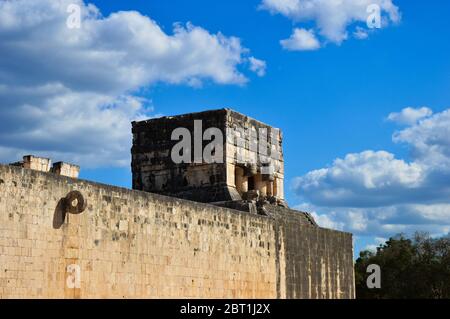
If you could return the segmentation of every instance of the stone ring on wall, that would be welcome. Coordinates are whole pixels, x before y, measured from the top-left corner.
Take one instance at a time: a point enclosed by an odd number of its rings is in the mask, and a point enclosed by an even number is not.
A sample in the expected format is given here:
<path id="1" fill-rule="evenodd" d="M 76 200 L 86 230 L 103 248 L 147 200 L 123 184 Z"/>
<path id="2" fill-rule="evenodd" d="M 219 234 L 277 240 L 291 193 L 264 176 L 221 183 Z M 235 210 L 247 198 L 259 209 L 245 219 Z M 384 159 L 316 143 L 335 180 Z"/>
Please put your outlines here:
<path id="1" fill-rule="evenodd" d="M 87 202 L 79 191 L 72 191 L 67 194 L 65 198 L 66 210 L 68 213 L 75 214 L 80 214 L 85 211 L 85 210 L 87 206 Z"/>

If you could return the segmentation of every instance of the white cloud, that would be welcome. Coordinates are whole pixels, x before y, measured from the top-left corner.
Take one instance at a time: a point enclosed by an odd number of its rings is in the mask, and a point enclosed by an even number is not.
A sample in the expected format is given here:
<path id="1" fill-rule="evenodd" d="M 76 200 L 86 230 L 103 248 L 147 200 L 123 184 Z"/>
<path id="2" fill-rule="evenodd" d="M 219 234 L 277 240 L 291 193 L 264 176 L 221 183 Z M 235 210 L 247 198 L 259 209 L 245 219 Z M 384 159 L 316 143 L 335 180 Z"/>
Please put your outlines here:
<path id="1" fill-rule="evenodd" d="M 367 21 L 370 15 L 367 11 L 369 5 L 379 5 L 382 21 L 381 27 L 385 27 L 391 23 L 396 23 L 400 21 L 401 17 L 398 7 L 390 0 L 287 0 L 263 0 L 259 8 L 267 10 L 273 14 L 280 14 L 287 17 L 296 23 L 307 23 L 312 22 L 319 34 L 323 37 L 325 41 L 339 44 L 348 38 L 348 29 L 355 25 L 360 28 L 355 35 L 361 39 L 362 33 L 361 25 L 367 25 Z"/>
<path id="2" fill-rule="evenodd" d="M 343 222 L 338 221 L 333 211 L 328 212 L 328 214 L 319 214 L 316 210 L 315 206 L 305 202 L 301 204 L 294 207 L 297 211 L 307 212 L 311 214 L 316 222 L 320 227 L 331 229 L 340 230 L 344 230 L 345 226 Z"/>
<path id="3" fill-rule="evenodd" d="M 447 234 L 450 227 L 450 204 L 402 205 L 383 206 L 370 208 L 338 207 L 330 207 L 316 206 L 308 204 L 310 210 L 317 223 L 322 227 L 347 231 L 359 236 L 371 237 L 375 236 L 384 237 L 390 237 L 400 233 L 412 234 L 416 231 L 425 231 L 434 236 L 441 236 Z"/>
<path id="4" fill-rule="evenodd" d="M 382 204 L 388 204 L 398 201 L 399 197 L 418 190 L 425 177 L 424 169 L 415 163 L 407 163 L 402 160 L 395 159 L 393 154 L 383 151 L 375 152 L 371 150 L 355 154 L 348 154 L 344 159 L 336 159 L 331 167 L 313 171 L 295 180 L 295 186 L 298 192 L 315 204 L 327 206 L 347 206 L 352 205 L 356 207 L 365 206 L 374 206 Z"/>
<path id="5" fill-rule="evenodd" d="M 266 71 L 266 62 L 255 58 L 253 57 L 249 57 L 250 69 L 250 70 L 254 72 L 259 76 L 261 77 L 265 75 Z"/>
<path id="6" fill-rule="evenodd" d="M 285 40 L 281 40 L 280 42 L 283 48 L 292 51 L 299 51 L 316 50 L 320 48 L 320 44 L 314 34 L 314 30 L 310 30 L 295 28 L 290 38 Z"/>
<path id="7" fill-rule="evenodd" d="M 328 214 L 326 215 L 324 214 L 320 215 L 316 212 L 312 212 L 311 214 L 319 226 L 325 228 L 339 230 L 343 230 L 345 225 L 344 224 L 344 223 L 339 221 Z"/>
<path id="8" fill-rule="evenodd" d="M 432 110 L 426 107 L 417 108 L 407 107 L 408 108 L 404 108 L 401 112 L 395 113 L 391 113 L 389 114 L 387 119 L 394 122 L 401 124 L 410 125 L 416 124 L 418 121 L 422 119 L 430 116 L 433 114 Z"/>
<path id="9" fill-rule="evenodd" d="M 437 175 L 439 175 L 444 179 L 449 177 L 448 173 L 450 169 L 450 109 L 446 110 L 423 119 L 417 123 L 395 133 L 393 137 L 394 142 L 399 143 L 407 143 L 410 147 L 413 158 L 421 165 L 435 170 Z M 440 176 L 434 176 L 436 179 Z"/>
<path id="10" fill-rule="evenodd" d="M 25 153 L 52 155 L 64 160 L 76 161 L 84 166 L 129 165 L 130 131 L 130 121 L 151 115 L 151 102 L 138 97 L 138 92 L 144 88 L 159 82 L 199 86 L 206 81 L 219 84 L 243 85 L 248 80 L 240 69 L 247 64 L 249 51 L 241 45 L 240 38 L 225 36 L 221 33 L 213 34 L 202 28 L 191 24 L 175 25 L 172 33 L 167 33 L 153 20 L 135 11 L 115 12 L 104 18 L 96 7 L 79 0 L 18 0 L 0 2 L 0 117 L 2 121 L 0 128 L 0 158 L 2 162 L 18 159 L 9 157 Z M 66 26 L 68 4 L 80 5 L 82 14 L 81 29 L 71 29 Z M 254 62 L 249 68 L 262 76 L 265 62 L 254 58 Z"/>
<path id="11" fill-rule="evenodd" d="M 368 151 L 348 155 L 341 159 L 336 159 L 331 166 L 313 171 L 295 179 L 294 188 L 302 199 L 314 213 L 319 222 L 334 226 L 344 225 L 343 229 L 360 235 L 388 237 L 401 232 L 409 233 L 419 229 L 435 235 L 444 235 L 450 228 L 450 109 L 434 114 L 428 108 L 422 108 L 420 112 L 411 112 L 415 109 L 406 109 L 391 118 L 404 124 L 406 120 L 411 124 L 393 135 L 394 142 L 407 144 L 411 150 L 411 162 L 396 158 L 393 154 L 383 151 Z"/>

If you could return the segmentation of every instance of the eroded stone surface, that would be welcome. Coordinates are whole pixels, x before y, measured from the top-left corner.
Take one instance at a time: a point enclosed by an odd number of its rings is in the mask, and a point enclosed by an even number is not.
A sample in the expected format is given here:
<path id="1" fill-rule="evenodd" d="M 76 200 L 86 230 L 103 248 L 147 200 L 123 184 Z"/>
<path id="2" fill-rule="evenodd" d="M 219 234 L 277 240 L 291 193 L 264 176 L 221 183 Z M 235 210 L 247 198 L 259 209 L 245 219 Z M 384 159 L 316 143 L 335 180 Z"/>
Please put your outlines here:
<path id="1" fill-rule="evenodd" d="M 282 136 L 279 130 L 237 112 L 227 109 L 217 110 L 166 117 L 133 123 L 133 139 L 132 158 L 133 188 L 201 202 L 214 202 L 233 201 L 245 199 L 249 192 L 257 192 L 258 196 L 275 198 L 284 205 L 284 162 L 282 150 Z M 195 162 L 195 145 L 194 138 L 196 137 L 195 124 L 197 120 L 202 120 L 202 131 L 200 137 L 207 129 L 216 128 L 222 132 L 223 137 L 223 154 L 221 163 L 215 163 Z M 171 156 L 172 149 L 179 142 L 171 140 L 172 132 L 178 128 L 186 128 L 192 135 L 191 154 L 192 163 L 175 164 Z M 274 170 L 271 174 L 265 174 L 263 170 L 267 157 L 271 157 Z M 209 144 L 210 140 L 203 140 L 201 147 L 201 151 Z M 254 145 L 263 145 L 264 140 L 266 148 L 260 147 Z M 265 135 L 261 134 L 261 130 L 265 130 Z M 241 156 L 237 158 L 238 151 Z"/>
<path id="2" fill-rule="evenodd" d="M 133 123 L 132 169 L 134 190 L 125 189 L 78 180 L 79 166 L 58 162 L 50 170 L 50 160 L 30 156 L 12 166 L 0 165 L 0 298 L 354 298 L 353 248 L 351 234 L 319 228 L 310 214 L 289 209 L 284 200 L 284 167 L 281 132 L 267 125 L 230 110 L 225 109 Z M 195 136 L 194 121 L 202 119 L 203 131 L 212 127 L 218 128 L 225 135 L 223 163 L 194 163 L 174 164 L 170 150 L 178 142 L 170 140 L 174 128 L 185 127 Z M 255 135 L 242 134 L 239 128 L 254 132 L 262 128 L 267 130 L 267 148 L 278 152 L 279 157 L 273 159 L 274 171 L 264 175 L 265 164 L 260 160 L 260 150 L 251 147 Z M 235 157 L 238 151 L 251 165 L 244 164 Z M 262 142 L 258 134 L 255 142 Z"/>
<path id="3" fill-rule="evenodd" d="M 354 284 L 351 234 L 323 229 L 307 223 L 305 216 L 283 208 L 273 212 L 271 216 L 264 216 L 143 192 L 133 191 L 16 167 L 0 165 L 0 298 L 265 298 L 354 298 Z M 58 220 L 58 203 L 72 190 L 80 190 L 89 205 L 80 215 L 67 214 L 62 221 Z M 71 269 L 80 269 L 80 287 L 72 289 L 67 285 Z"/>

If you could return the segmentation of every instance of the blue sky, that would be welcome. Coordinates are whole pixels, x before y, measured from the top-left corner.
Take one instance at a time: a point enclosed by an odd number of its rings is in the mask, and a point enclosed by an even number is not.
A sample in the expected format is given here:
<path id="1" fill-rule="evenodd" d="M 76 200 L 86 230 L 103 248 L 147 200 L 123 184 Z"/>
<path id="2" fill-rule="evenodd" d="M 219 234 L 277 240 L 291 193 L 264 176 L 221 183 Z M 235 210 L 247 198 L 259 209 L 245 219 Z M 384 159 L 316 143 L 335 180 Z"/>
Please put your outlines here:
<path id="1" fill-rule="evenodd" d="M 142 31 L 136 17 L 122 15 L 101 27 L 91 24 L 80 30 L 96 41 L 83 42 L 77 37 L 67 52 L 68 44 L 58 40 L 58 24 L 66 18 L 60 9 L 49 10 L 41 3 L 15 11 L 4 6 L 0 18 L 0 37 L 4 42 L 0 47 L 0 72 L 0 101 L 11 106 L 0 111 L 5 124 L 0 133 L 0 161 L 6 162 L 25 153 L 49 154 L 56 159 L 73 159 L 82 165 L 81 178 L 127 187 L 131 184 L 127 142 L 131 138 L 126 123 L 128 119 L 177 114 L 218 108 L 229 107 L 282 129 L 284 133 L 287 199 L 291 206 L 313 211 L 322 225 L 354 232 L 356 251 L 379 243 L 398 232 L 424 230 L 438 236 L 450 232 L 450 152 L 450 137 L 446 128 L 450 96 L 450 22 L 447 16 L 450 9 L 448 1 L 386 1 L 397 7 L 400 19 L 388 15 L 395 11 L 389 6 L 382 10 L 385 23 L 381 29 L 367 31 L 367 38 L 359 39 L 352 35 L 357 27 L 366 28 L 351 6 L 334 9 L 331 13 L 344 13 L 349 17 L 342 29 L 331 17 L 323 19 L 322 11 L 330 8 L 320 4 L 313 13 L 304 15 L 294 9 L 284 10 L 282 5 L 305 0 L 267 0 L 261 9 L 262 0 L 233 1 L 179 0 L 156 1 L 142 0 L 117 1 L 93 0 L 96 10 L 82 19 L 102 20 L 119 11 L 135 10 L 139 16 L 147 16 L 169 37 L 174 36 L 174 23 L 180 23 L 186 35 L 192 34 L 186 23 L 202 28 L 205 43 L 220 32 L 228 41 L 232 36 L 240 39 L 239 48 L 230 49 L 223 42 L 212 54 L 204 53 L 211 46 L 183 36 L 178 39 L 188 49 L 148 61 L 145 50 L 158 51 L 158 46 L 147 48 L 145 43 L 159 40 L 151 37 L 123 44 L 122 27 L 132 25 L 135 29 L 132 37 Z M 103 53 L 111 47 L 141 62 L 136 70 L 117 73 L 101 69 L 103 61 L 106 67 L 126 68 L 131 63 L 110 54 L 106 60 L 89 59 L 94 51 Z M 321 44 L 319 48 L 300 43 L 302 50 L 290 50 L 279 43 L 294 34 L 294 29 L 304 30 Z M 62 18 L 49 21 L 44 17 L 31 28 L 22 27 L 30 21 L 23 17 L 53 11 Z M 67 121 L 54 105 L 77 105 L 77 111 Z M 250 56 L 267 63 L 261 74 L 251 71 Z M 200 61 L 184 60 L 191 47 L 204 55 Z M 39 97 L 19 91 L 34 85 L 44 92 Z M 179 74 L 168 67 L 172 58 L 179 62 L 185 73 Z M 133 73 L 152 73 L 155 68 L 161 70 L 151 77 L 133 78 Z M 225 62 L 216 69 L 203 66 L 208 60 Z M 52 69 L 52 62 L 61 63 L 68 72 Z M 358 198 L 370 197 L 370 205 L 361 204 Z M 92 67 L 96 76 L 78 70 Z M 13 133 L 7 123 L 24 129 Z M 349 35 L 346 40 L 336 40 L 344 31 Z M 86 47 L 92 48 L 91 55 L 81 55 Z M 48 47 L 36 45 L 41 36 Z M 76 0 L 87 12 L 86 1 Z M 60 0 L 62 7 L 71 1 Z M 13 114 L 15 104 L 20 114 Z M 75 148 L 68 141 L 78 141 Z M 70 55 L 76 48 L 80 54 Z M 11 88 L 18 88 L 17 97 Z"/>

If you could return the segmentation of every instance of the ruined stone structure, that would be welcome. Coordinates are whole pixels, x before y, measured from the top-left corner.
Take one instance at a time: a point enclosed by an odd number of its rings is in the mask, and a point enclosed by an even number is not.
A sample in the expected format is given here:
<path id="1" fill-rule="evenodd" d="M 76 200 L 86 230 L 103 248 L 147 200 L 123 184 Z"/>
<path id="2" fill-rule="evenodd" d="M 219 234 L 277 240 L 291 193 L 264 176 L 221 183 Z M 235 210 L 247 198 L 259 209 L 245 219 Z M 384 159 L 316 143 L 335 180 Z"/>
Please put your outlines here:
<path id="1" fill-rule="evenodd" d="M 181 165 L 170 163 L 168 152 L 175 141 L 170 140 L 172 129 L 182 123 L 188 129 L 192 119 L 204 119 L 204 126 L 224 128 L 233 125 L 266 126 L 228 109 L 170 118 L 133 123 L 133 187 L 145 191 L 133 190 L 104 185 L 60 175 L 66 168 L 52 170 L 44 160 L 38 166 L 16 165 L 0 165 L 0 298 L 312 298 L 354 298 L 353 250 L 351 234 L 320 228 L 309 214 L 290 210 L 284 202 L 282 157 L 274 160 L 277 165 L 272 173 L 264 174 L 264 163 L 247 166 L 235 161 L 236 157 L 229 155 L 229 150 L 242 144 L 224 140 L 226 161 L 222 163 L 200 163 Z M 281 147 L 281 134 L 277 132 L 276 142 L 268 147 Z"/>
<path id="2" fill-rule="evenodd" d="M 80 170 L 79 166 L 73 164 L 62 162 L 55 162 L 51 167 L 51 160 L 48 158 L 37 157 L 32 155 L 28 155 L 23 157 L 23 161 L 12 163 L 9 165 L 17 166 L 38 171 L 47 172 L 51 172 L 55 174 L 74 178 L 78 178 Z"/>
<path id="3" fill-rule="evenodd" d="M 147 191 L 202 202 L 206 202 L 248 211 L 252 210 L 252 203 L 267 201 L 280 206 L 287 206 L 284 200 L 284 162 L 282 150 L 282 134 L 279 130 L 234 111 L 227 109 L 217 110 L 149 120 L 133 123 L 133 140 L 132 157 L 133 189 Z M 188 142 L 190 162 L 174 163 L 172 152 L 179 142 L 172 133 L 181 128 L 192 136 Z M 213 138 L 207 131 L 217 129 L 221 136 L 218 143 L 223 145 L 222 151 L 214 153 L 213 163 L 207 163 L 203 158 L 204 152 Z M 200 141 L 199 145 L 195 145 L 196 141 Z M 218 139 L 217 133 L 214 138 Z"/>

